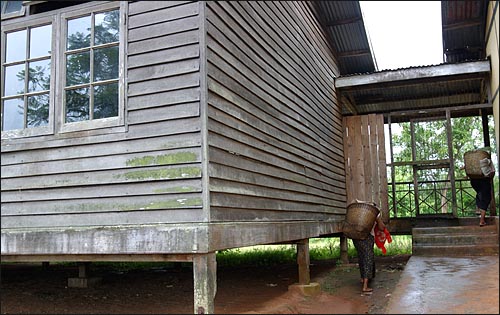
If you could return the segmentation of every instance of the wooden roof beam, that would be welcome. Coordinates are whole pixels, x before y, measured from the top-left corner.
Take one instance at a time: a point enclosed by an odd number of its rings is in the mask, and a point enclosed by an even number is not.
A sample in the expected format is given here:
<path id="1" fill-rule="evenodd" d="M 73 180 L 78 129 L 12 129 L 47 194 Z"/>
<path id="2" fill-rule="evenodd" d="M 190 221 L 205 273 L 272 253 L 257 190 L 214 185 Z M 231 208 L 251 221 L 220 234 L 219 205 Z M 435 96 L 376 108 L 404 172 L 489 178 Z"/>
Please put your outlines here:
<path id="1" fill-rule="evenodd" d="M 347 98 L 345 95 L 341 94 L 341 101 L 342 103 L 352 115 L 358 115 L 358 112 L 355 105 L 352 101 L 353 100 L 352 97 Z"/>
<path id="2" fill-rule="evenodd" d="M 344 25 L 347 24 L 357 23 L 363 20 L 361 16 L 355 16 L 357 17 L 348 18 L 340 20 L 331 21 L 326 23 L 326 25 L 327 27 Z"/>
<path id="3" fill-rule="evenodd" d="M 428 79 L 447 76 L 470 74 L 485 73 L 490 72 L 490 60 L 485 60 L 483 61 L 476 61 L 453 64 L 445 64 L 433 66 L 413 68 L 409 68 L 377 72 L 368 74 L 355 75 L 335 78 L 335 88 L 346 88 L 373 84 L 401 82 L 413 79 Z"/>
<path id="4" fill-rule="evenodd" d="M 353 57 L 367 55 L 371 55 L 371 51 L 367 49 L 365 50 L 355 50 L 351 51 L 339 52 L 337 55 L 342 58 L 345 57 Z"/>
<path id="5" fill-rule="evenodd" d="M 462 104 L 466 107 L 470 104 L 480 101 L 478 93 L 463 93 L 461 94 L 455 94 L 447 96 L 427 97 L 399 100 L 391 100 L 376 102 L 370 102 L 370 100 L 358 100 L 357 107 L 360 112 L 364 112 L 374 107 L 379 107 L 383 108 L 385 112 L 396 110 L 407 110 L 417 108 L 424 111 L 430 107 L 446 107 L 450 104 Z"/>
<path id="6" fill-rule="evenodd" d="M 468 27 L 477 26 L 481 26 L 483 20 L 480 18 L 475 18 L 477 19 L 466 20 L 454 23 L 447 24 L 443 24 L 442 26 L 442 30 L 444 31 L 448 31 Z"/>

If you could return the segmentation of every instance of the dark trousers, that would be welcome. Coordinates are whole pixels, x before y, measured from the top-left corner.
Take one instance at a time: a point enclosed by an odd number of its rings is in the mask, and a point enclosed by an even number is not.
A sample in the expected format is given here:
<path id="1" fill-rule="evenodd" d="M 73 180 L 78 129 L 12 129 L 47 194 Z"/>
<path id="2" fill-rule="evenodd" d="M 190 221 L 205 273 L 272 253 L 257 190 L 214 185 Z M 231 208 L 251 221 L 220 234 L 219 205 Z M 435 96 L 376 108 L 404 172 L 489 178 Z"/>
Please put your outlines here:
<path id="1" fill-rule="evenodd" d="M 486 210 L 487 210 L 492 198 L 491 193 L 491 181 L 488 177 L 484 179 L 471 179 L 470 181 L 471 185 L 476 192 L 476 205 L 479 209 Z"/>

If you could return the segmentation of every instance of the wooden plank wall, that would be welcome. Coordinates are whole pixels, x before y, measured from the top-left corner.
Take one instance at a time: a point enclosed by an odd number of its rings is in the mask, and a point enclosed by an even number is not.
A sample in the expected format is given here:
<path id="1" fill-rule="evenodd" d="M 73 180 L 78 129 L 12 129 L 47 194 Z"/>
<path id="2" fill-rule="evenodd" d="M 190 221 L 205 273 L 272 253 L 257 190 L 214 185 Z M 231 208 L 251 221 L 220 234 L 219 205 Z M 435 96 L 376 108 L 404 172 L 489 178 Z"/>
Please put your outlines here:
<path id="1" fill-rule="evenodd" d="M 384 126 L 383 115 L 369 114 L 370 115 L 344 117 L 343 121 L 344 129 L 344 146 L 346 166 L 347 203 L 349 204 L 357 199 L 363 201 L 374 202 L 381 208 L 385 222 L 389 219 L 388 204 L 387 175 L 385 149 Z"/>
<path id="2" fill-rule="evenodd" d="M 334 90 L 334 78 L 339 72 L 323 32 L 304 1 L 229 1 L 206 2 L 207 38 L 208 129 L 211 221 L 245 221 L 342 220 L 345 213 L 346 198 L 342 132 L 342 118 Z"/>
<path id="3" fill-rule="evenodd" d="M 32 138 L 2 141 L 1 166 L 1 228 L 31 228 L 65 226 L 99 226 L 133 224 L 189 222 L 206 221 L 202 207 L 201 165 L 199 27 L 199 2 L 179 1 L 142 1 L 129 4 L 127 56 L 126 74 L 128 85 L 125 119 L 126 127 L 72 133 Z"/>

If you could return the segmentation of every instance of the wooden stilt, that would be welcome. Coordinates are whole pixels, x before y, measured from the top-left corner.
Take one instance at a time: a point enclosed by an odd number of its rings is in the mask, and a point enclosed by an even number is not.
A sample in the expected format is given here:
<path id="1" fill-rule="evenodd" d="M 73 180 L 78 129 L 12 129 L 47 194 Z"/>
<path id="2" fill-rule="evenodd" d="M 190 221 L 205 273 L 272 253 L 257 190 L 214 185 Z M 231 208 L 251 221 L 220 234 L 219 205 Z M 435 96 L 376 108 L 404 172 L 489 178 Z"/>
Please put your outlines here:
<path id="1" fill-rule="evenodd" d="M 216 255 L 214 251 L 212 253 L 196 255 L 193 256 L 193 268 L 194 290 L 194 314 L 214 314 L 214 301 L 217 287 L 216 268 Z"/>
<path id="2" fill-rule="evenodd" d="M 297 244 L 297 260 L 299 272 L 299 284 L 304 285 L 310 285 L 310 272 L 309 265 L 310 267 L 309 244 L 309 239 L 302 239 Z"/>
<path id="3" fill-rule="evenodd" d="M 340 257 L 342 264 L 347 264 L 349 263 L 348 254 L 348 241 L 347 237 L 343 236 L 340 236 Z"/>
<path id="4" fill-rule="evenodd" d="M 79 262 L 78 265 L 78 277 L 76 278 L 68 278 L 68 287 L 77 288 L 85 288 L 92 287 L 97 285 L 103 280 L 99 277 L 90 277 L 90 262 Z"/>
<path id="5" fill-rule="evenodd" d="M 85 262 L 81 263 L 78 263 L 79 273 L 79 278 L 87 278 L 89 273 L 90 263 L 91 262 Z"/>

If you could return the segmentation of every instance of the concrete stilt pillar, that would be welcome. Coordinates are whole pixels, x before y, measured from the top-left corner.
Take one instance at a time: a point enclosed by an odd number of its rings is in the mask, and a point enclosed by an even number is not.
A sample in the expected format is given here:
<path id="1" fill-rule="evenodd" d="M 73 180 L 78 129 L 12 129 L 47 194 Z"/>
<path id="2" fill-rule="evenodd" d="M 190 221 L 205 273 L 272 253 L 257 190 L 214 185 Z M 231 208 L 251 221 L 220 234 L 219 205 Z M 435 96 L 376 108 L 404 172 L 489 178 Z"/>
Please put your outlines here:
<path id="1" fill-rule="evenodd" d="M 99 284 L 101 282 L 102 278 L 98 277 L 89 277 L 90 267 L 90 262 L 81 262 L 83 263 L 78 263 L 78 278 L 68 278 L 68 287 L 79 288 L 85 288 L 92 287 Z"/>
<path id="2" fill-rule="evenodd" d="M 212 253 L 194 255 L 193 260 L 193 269 L 194 291 L 194 314 L 214 314 L 214 302 L 217 289 L 217 280 L 216 273 L 217 269 L 215 252 L 210 252 Z"/>

